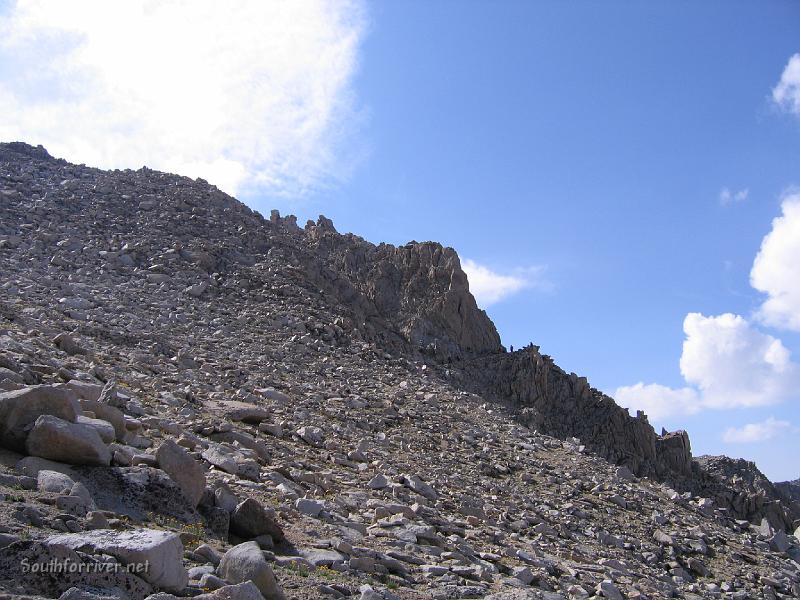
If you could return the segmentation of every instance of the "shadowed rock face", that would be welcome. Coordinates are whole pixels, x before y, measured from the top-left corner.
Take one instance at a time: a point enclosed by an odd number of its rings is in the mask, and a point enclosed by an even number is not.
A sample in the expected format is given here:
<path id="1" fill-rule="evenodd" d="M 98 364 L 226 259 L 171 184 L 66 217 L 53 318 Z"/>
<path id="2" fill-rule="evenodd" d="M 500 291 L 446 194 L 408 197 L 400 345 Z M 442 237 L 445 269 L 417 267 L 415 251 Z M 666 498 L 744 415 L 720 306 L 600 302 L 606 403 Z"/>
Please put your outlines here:
<path id="1" fill-rule="evenodd" d="M 773 485 L 756 466 L 754 462 L 722 456 L 704 456 L 695 458 L 697 467 L 692 483 L 695 489 L 702 490 L 705 495 L 714 499 L 718 506 L 725 507 L 738 518 L 755 522 L 765 517 L 775 529 L 786 529 L 791 527 L 800 514 L 797 503 L 786 497 L 778 488 L 781 484 Z"/>
<path id="2" fill-rule="evenodd" d="M 323 217 L 315 224 L 306 226 L 306 236 L 312 251 L 322 262 L 313 261 L 308 266 L 309 275 L 337 293 L 341 300 L 350 304 L 360 325 L 366 329 L 367 335 L 376 336 L 391 347 L 397 348 L 395 337 L 427 354 L 446 360 L 477 354 L 496 353 L 503 350 L 495 327 L 484 311 L 479 309 L 468 288 L 468 281 L 455 251 L 433 242 L 418 243 L 414 242 L 398 247 L 386 244 L 375 246 L 353 235 L 338 235 Z"/>
<path id="3" fill-rule="evenodd" d="M 644 415 L 632 417 L 609 397 L 590 387 L 585 378 L 566 373 L 555 364 L 550 357 L 541 354 L 535 345 L 513 353 L 482 357 L 474 360 L 469 368 L 470 378 L 489 390 L 498 398 L 509 401 L 520 410 L 520 419 L 531 428 L 562 438 L 576 437 L 589 449 L 613 463 L 628 466 L 636 475 L 658 477 L 683 476 L 691 474 L 691 454 L 688 437 L 684 432 L 658 437 Z"/>

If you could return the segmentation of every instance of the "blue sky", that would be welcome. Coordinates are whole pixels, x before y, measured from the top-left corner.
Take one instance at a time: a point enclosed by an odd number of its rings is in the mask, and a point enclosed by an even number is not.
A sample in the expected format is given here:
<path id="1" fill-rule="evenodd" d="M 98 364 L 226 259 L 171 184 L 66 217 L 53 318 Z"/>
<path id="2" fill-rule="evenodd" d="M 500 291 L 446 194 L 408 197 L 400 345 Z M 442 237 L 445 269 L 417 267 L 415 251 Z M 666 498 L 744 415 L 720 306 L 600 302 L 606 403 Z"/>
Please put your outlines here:
<path id="1" fill-rule="evenodd" d="M 105 166 L 151 166 L 207 178 L 267 215 L 271 207 L 297 214 L 301 222 L 323 213 L 342 231 L 352 231 L 374 242 L 439 241 L 458 249 L 506 346 L 534 342 L 566 370 L 578 372 L 626 406 L 646 408 L 654 425 L 689 430 L 694 451 L 751 458 L 774 480 L 800 477 L 797 462 L 786 459 L 800 451 L 800 375 L 800 291 L 800 256 L 792 186 L 800 184 L 800 57 L 796 74 L 789 60 L 800 51 L 800 5 L 792 2 L 441 2 L 309 3 L 301 16 L 273 6 L 225 14 L 221 50 L 201 46 L 221 25 L 213 4 L 200 3 L 177 35 L 160 37 L 152 30 L 186 16 L 165 9 L 128 14 L 86 3 L 86 12 L 0 2 L 0 31 L 12 32 L 0 49 L 0 138 L 24 138 L 69 159 Z M 146 49 L 102 34 L 123 24 L 154 41 Z M 750 275 L 763 242 L 784 210 L 787 214 L 764 249 L 753 288 Z M 92 96 L 64 85 L 62 72 L 78 75 Z M 70 125 L 101 111 L 105 117 L 88 128 Z"/>

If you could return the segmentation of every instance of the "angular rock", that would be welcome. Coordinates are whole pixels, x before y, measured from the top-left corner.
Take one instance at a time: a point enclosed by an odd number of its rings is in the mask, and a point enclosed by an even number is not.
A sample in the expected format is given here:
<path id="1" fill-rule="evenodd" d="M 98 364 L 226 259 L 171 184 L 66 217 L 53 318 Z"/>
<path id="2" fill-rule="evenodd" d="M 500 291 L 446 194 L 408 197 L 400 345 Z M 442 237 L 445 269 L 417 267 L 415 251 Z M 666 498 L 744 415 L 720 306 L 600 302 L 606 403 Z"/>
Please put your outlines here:
<path id="1" fill-rule="evenodd" d="M 60 545 L 79 551 L 108 554 L 115 557 L 126 565 L 137 565 L 131 569 L 139 570 L 141 578 L 159 588 L 169 591 L 181 591 L 188 582 L 187 573 L 183 566 L 183 547 L 179 535 L 171 532 L 147 529 L 125 531 L 105 530 L 97 530 L 75 534 L 58 535 L 47 539 L 49 545 Z"/>
<path id="2" fill-rule="evenodd" d="M 40 470 L 37 475 L 37 490 L 55 493 L 70 493 L 76 483 L 73 479 L 67 475 L 54 471 L 44 470 Z"/>
<path id="3" fill-rule="evenodd" d="M 277 582 L 270 566 L 265 559 L 261 550 L 256 542 L 245 542 L 230 549 L 223 557 L 218 568 L 218 572 L 221 577 L 233 583 L 241 583 L 250 581 L 254 583 L 266 600 L 283 600 L 285 597 Z"/>
<path id="4" fill-rule="evenodd" d="M 74 465 L 109 465 L 111 460 L 111 453 L 95 429 L 90 426 L 76 423 L 72 423 L 50 415 L 43 415 L 37 419 L 26 440 L 26 450 L 30 455 Z"/>
<path id="5" fill-rule="evenodd" d="M 243 407 L 237 408 L 229 412 L 227 416 L 232 420 L 252 424 L 257 424 L 269 418 L 270 414 L 267 410 L 262 408 L 253 406 L 254 407 Z"/>
<path id="6" fill-rule="evenodd" d="M 275 542 L 279 543 L 285 539 L 283 531 L 276 523 L 274 517 L 274 512 L 266 509 L 256 499 L 248 498 L 237 505 L 231 515 L 230 532 L 244 539 L 252 539 L 264 534 L 270 535 Z"/>
<path id="7" fill-rule="evenodd" d="M 51 415 L 70 422 L 76 421 L 78 413 L 77 406 L 77 401 L 74 393 L 64 387 L 59 387 L 48 385 L 39 385 L 8 392 L 0 393 L 0 445 L 19 452 L 25 452 L 25 442 L 29 429 L 41 415 Z"/>
<path id="8" fill-rule="evenodd" d="M 208 448 L 203 451 L 202 455 L 204 459 L 214 466 L 226 472 L 233 474 L 237 474 L 239 470 L 235 456 L 233 451 L 220 444 L 210 443 Z"/>
<path id="9" fill-rule="evenodd" d="M 172 440 L 167 439 L 159 447 L 156 454 L 159 468 L 165 471 L 170 478 L 177 483 L 190 505 L 196 507 L 203 495 L 206 485 L 206 478 L 204 469 L 187 451 Z"/>
<path id="10" fill-rule="evenodd" d="M 76 421 L 77 423 L 91 427 L 95 429 L 105 444 L 109 444 L 115 441 L 116 437 L 116 433 L 112 424 L 104 420 L 96 418 L 90 418 L 85 416 L 79 415 Z"/>
<path id="11" fill-rule="evenodd" d="M 0 572 L 5 580 L 11 580 L 23 586 L 27 594 L 36 594 L 51 598 L 57 597 L 72 588 L 121 589 L 132 600 L 143 600 L 152 590 L 151 586 L 143 579 L 125 570 L 109 570 L 102 567 L 102 561 L 89 554 L 78 552 L 63 544 L 52 544 L 41 541 L 19 541 L 0 548 Z M 66 565 L 60 569 L 49 566 L 54 564 Z"/>
<path id="12" fill-rule="evenodd" d="M 57 600 L 129 600 L 128 594 L 123 590 L 119 588 L 103 588 L 88 586 L 81 586 L 77 587 L 72 587 L 61 595 Z"/>
<path id="13" fill-rule="evenodd" d="M 210 593 L 202 594 L 194 597 L 195 600 L 264 600 L 262 593 L 258 586 L 250 580 L 241 583 L 233 585 L 223 585 Z M 201 587 L 207 587 L 209 579 L 217 579 L 212 576 L 201 579 Z M 277 599 L 281 596 L 275 596 Z"/>
<path id="14" fill-rule="evenodd" d="M 297 435 L 307 443 L 316 447 L 321 447 L 324 440 L 324 433 L 319 427 L 304 426 L 297 430 Z"/>
<path id="15" fill-rule="evenodd" d="M 302 513 L 314 517 L 318 517 L 324 508 L 324 503 L 313 499 L 305 498 L 301 498 L 295 501 L 295 508 Z"/>
<path id="16" fill-rule="evenodd" d="M 53 339 L 53 343 L 59 348 L 70 355 L 77 355 L 88 354 L 88 351 L 79 344 L 73 337 L 66 333 L 60 333 Z"/>

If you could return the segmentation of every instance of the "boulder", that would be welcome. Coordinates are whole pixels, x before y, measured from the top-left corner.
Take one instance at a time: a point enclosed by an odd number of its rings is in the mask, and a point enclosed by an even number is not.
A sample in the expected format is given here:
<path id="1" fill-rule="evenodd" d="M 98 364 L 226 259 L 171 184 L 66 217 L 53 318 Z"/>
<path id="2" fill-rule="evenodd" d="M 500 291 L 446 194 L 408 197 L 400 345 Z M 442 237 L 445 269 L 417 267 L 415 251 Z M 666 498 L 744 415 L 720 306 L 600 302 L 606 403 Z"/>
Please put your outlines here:
<path id="1" fill-rule="evenodd" d="M 237 453 L 233 450 L 226 447 L 221 444 L 209 443 L 209 447 L 202 452 L 202 457 L 212 465 L 224 471 L 234 475 L 238 473 L 238 467 L 236 459 Z"/>
<path id="2" fill-rule="evenodd" d="M 117 441 L 122 441 L 126 438 L 127 431 L 124 414 L 117 408 L 106 403 L 99 401 L 80 399 L 79 402 L 82 410 L 92 412 L 99 419 L 109 422 L 113 427 Z"/>
<path id="3" fill-rule="evenodd" d="M 95 429 L 104 443 L 109 444 L 115 441 L 116 435 L 113 425 L 107 421 L 101 419 L 88 417 L 80 415 L 77 418 L 77 423 L 89 426 Z"/>
<path id="4" fill-rule="evenodd" d="M 257 424 L 269 418 L 270 414 L 266 409 L 254 406 L 250 407 L 242 407 L 236 408 L 229 412 L 227 416 L 232 420 L 252 424 Z"/>
<path id="5" fill-rule="evenodd" d="M 119 588 L 102 588 L 93 586 L 81 585 L 69 589 L 60 596 L 57 600 L 129 600 L 129 597 L 125 591 Z"/>
<path id="6" fill-rule="evenodd" d="M 83 552 L 108 554 L 115 557 L 124 565 L 132 565 L 131 570 L 143 579 L 156 587 L 169 591 L 180 591 L 188 584 L 188 576 L 183 566 L 183 546 L 179 535 L 172 532 L 148 529 L 140 529 L 127 531 L 105 530 L 97 530 L 72 534 L 57 535 L 48 539 L 47 543 L 51 545 L 59 545 Z"/>
<path id="7" fill-rule="evenodd" d="M 88 351 L 79 344 L 73 337 L 66 333 L 60 333 L 53 340 L 54 345 L 69 355 L 73 355 L 88 354 Z"/>
<path id="8" fill-rule="evenodd" d="M 194 459 L 187 451 L 172 440 L 165 440 L 158 449 L 156 453 L 159 468 L 166 472 L 169 477 L 177 483 L 190 505 L 196 507 L 203 495 L 206 485 L 206 479 L 205 472 L 201 464 Z"/>
<path id="9" fill-rule="evenodd" d="M 195 596 L 193 600 L 265 600 L 257 585 L 249 580 L 242 583 L 234 585 L 227 585 L 220 587 L 212 592 Z M 211 578 L 209 577 L 201 579 L 201 584 Z"/>
<path id="10" fill-rule="evenodd" d="M 439 496 L 432 486 L 426 483 L 417 475 L 413 475 L 411 476 L 405 476 L 404 480 L 407 486 L 415 492 L 430 500 L 436 500 Z"/>
<path id="11" fill-rule="evenodd" d="M 76 481 L 77 474 L 69 465 L 59 462 L 33 456 L 26 456 L 18 461 L 15 466 L 15 470 L 25 476 L 38 478 L 38 473 L 44 470 L 48 471 L 52 471 L 63 474 Z"/>
<path id="12" fill-rule="evenodd" d="M 324 509 L 324 504 L 320 501 L 308 498 L 301 498 L 296 500 L 295 507 L 300 513 L 314 517 L 318 517 Z"/>
<path id="13" fill-rule="evenodd" d="M 17 541 L 0 549 L 0 571 L 4 579 L 12 580 L 25 590 L 26 594 L 55 598 L 73 588 L 84 589 L 88 588 L 101 589 L 110 593 L 114 588 L 124 590 L 129 600 L 143 600 L 152 590 L 151 586 L 143 579 L 124 569 L 118 570 L 103 568 L 104 560 L 73 549 L 63 544 L 51 544 L 40 541 Z M 58 570 L 52 568 L 56 563 L 67 566 Z"/>
<path id="14" fill-rule="evenodd" d="M 64 387 L 47 385 L 25 387 L 21 389 L 8 392 L 0 393 L 0 445 L 18 452 L 25 452 L 25 442 L 29 430 L 33 423 L 42 415 L 51 415 L 70 422 L 76 421 L 78 413 L 77 402 L 74 393 Z"/>
<path id="15" fill-rule="evenodd" d="M 26 450 L 30 455 L 75 465 L 109 465 L 111 460 L 111 453 L 97 432 L 93 427 L 84 424 L 72 423 L 51 415 L 43 415 L 37 419 L 26 441 Z"/>
<path id="16" fill-rule="evenodd" d="M 230 532 L 243 539 L 252 539 L 264 534 L 270 535 L 277 544 L 285 539 L 282 529 L 274 521 L 274 511 L 268 511 L 256 499 L 248 498 L 237 505 L 231 515 Z"/>
<path id="17" fill-rule="evenodd" d="M 768 541 L 770 547 L 774 552 L 784 553 L 791 547 L 791 538 L 782 530 L 778 530 Z"/>
<path id="18" fill-rule="evenodd" d="M 99 384 L 73 379 L 72 379 L 63 386 L 73 391 L 79 400 L 98 401 L 102 393 L 103 386 Z"/>
<path id="19" fill-rule="evenodd" d="M 265 559 L 261 550 L 256 542 L 247 542 L 233 547 L 223 556 L 217 571 L 221 577 L 232 583 L 243 583 L 249 581 L 253 582 L 266 600 L 283 600 L 285 597 L 277 582 L 270 566 Z"/>
<path id="20" fill-rule="evenodd" d="M 40 470 L 37 475 L 37 490 L 42 491 L 56 493 L 70 493 L 76 483 L 72 478 L 65 474 L 54 471 L 44 470 Z"/>
<path id="21" fill-rule="evenodd" d="M 321 447 L 324 440 L 324 433 L 319 427 L 305 426 L 297 430 L 297 435 L 304 441 L 310 445 L 317 447 Z"/>

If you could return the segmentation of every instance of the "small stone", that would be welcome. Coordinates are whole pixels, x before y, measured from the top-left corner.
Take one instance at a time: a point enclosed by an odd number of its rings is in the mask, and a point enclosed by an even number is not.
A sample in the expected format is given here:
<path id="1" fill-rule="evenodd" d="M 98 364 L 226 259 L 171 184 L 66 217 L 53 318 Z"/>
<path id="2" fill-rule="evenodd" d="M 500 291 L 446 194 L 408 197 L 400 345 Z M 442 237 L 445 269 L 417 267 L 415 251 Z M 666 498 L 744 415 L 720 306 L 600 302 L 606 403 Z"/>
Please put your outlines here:
<path id="1" fill-rule="evenodd" d="M 310 445 L 317 447 L 321 447 L 324 440 L 324 435 L 321 428 L 305 426 L 297 430 L 297 435 L 307 443 Z"/>
<path id="2" fill-rule="evenodd" d="M 387 487 L 389 483 L 386 477 L 382 474 L 377 474 L 367 484 L 369 488 L 377 490 Z"/>
<path id="3" fill-rule="evenodd" d="M 302 513 L 314 517 L 318 517 L 324 508 L 324 504 L 316 500 L 307 498 L 301 498 L 295 501 L 295 508 Z"/>
<path id="4" fill-rule="evenodd" d="M 597 592 L 604 597 L 613 600 L 624 600 L 624 597 L 616 586 L 613 581 L 609 580 L 604 580 L 598 584 L 597 588 Z"/>

